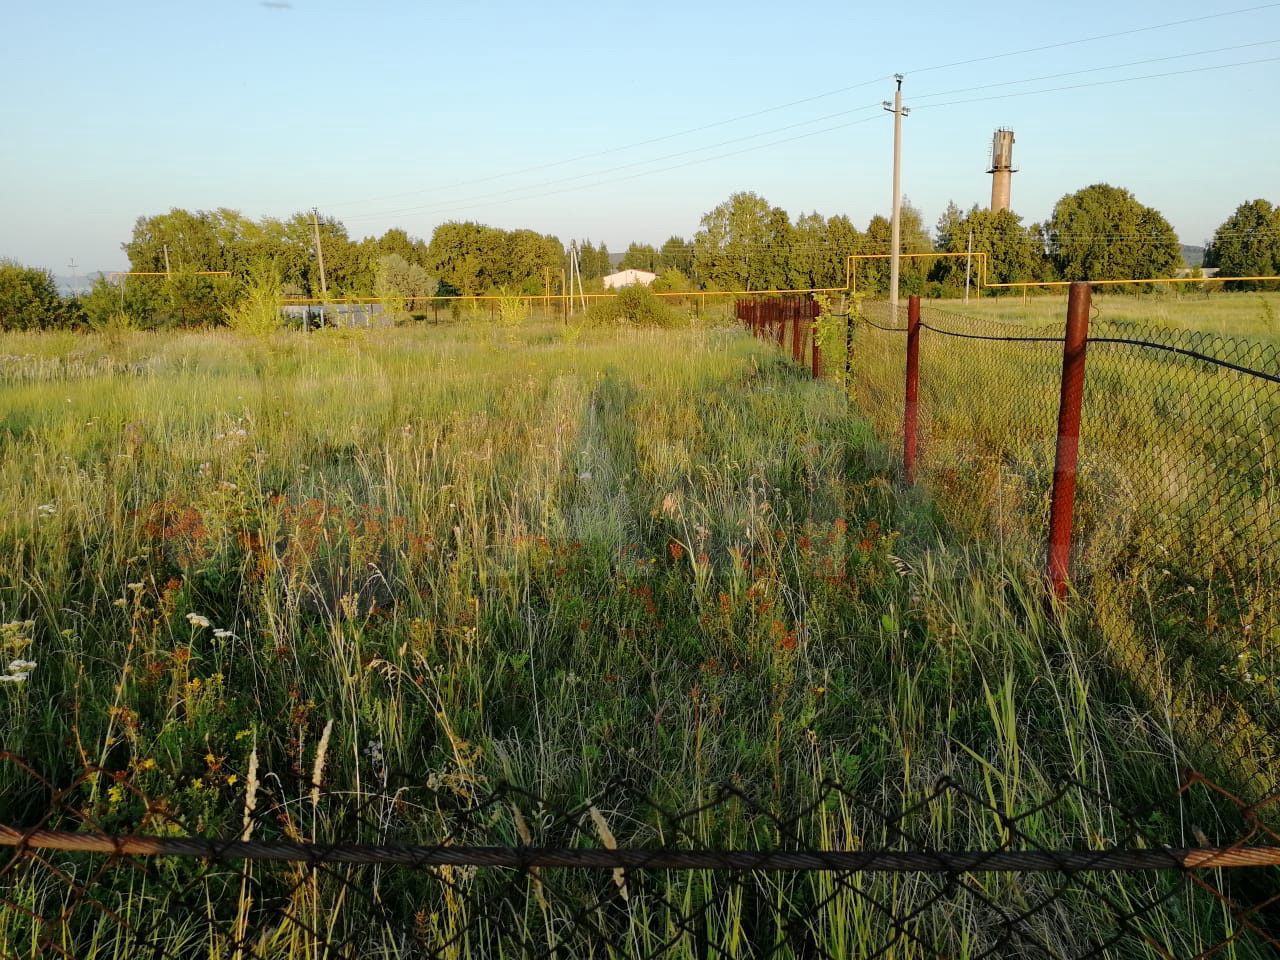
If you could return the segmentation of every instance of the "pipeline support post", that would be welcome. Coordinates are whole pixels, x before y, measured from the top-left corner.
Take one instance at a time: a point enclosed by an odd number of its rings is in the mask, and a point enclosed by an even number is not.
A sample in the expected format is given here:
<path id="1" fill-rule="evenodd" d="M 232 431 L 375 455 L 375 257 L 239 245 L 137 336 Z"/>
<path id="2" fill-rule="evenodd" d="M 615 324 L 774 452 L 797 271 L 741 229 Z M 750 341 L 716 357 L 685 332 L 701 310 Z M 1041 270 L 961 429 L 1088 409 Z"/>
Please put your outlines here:
<path id="1" fill-rule="evenodd" d="M 907 484 L 914 484 L 916 477 L 918 414 L 919 344 L 920 328 L 920 296 L 914 295 L 909 297 L 904 415 L 904 473 Z"/>
<path id="2" fill-rule="evenodd" d="M 1068 591 L 1074 508 L 1078 474 L 1078 456 L 1091 298 L 1091 288 L 1088 283 L 1076 281 L 1070 285 L 1064 345 L 1054 473 L 1051 495 L 1047 563 L 1047 574 L 1054 597 L 1060 600 L 1065 599 Z"/>

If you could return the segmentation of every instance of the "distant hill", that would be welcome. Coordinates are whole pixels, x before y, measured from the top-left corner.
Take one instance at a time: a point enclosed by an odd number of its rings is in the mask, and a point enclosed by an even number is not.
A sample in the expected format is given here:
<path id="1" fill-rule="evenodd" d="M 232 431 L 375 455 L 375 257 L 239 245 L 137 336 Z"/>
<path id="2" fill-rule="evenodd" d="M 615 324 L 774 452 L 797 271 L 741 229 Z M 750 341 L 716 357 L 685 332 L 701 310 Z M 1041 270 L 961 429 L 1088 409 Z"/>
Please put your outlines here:
<path id="1" fill-rule="evenodd" d="M 59 292 L 64 296 L 68 296 L 88 292 L 98 277 L 107 275 L 108 271 L 88 271 L 82 272 L 78 271 L 74 278 L 70 275 L 59 275 L 55 274 L 54 279 Z"/>
<path id="2" fill-rule="evenodd" d="M 1187 266 L 1193 268 L 1203 266 L 1204 247 L 1182 244 L 1181 249 L 1182 256 Z"/>

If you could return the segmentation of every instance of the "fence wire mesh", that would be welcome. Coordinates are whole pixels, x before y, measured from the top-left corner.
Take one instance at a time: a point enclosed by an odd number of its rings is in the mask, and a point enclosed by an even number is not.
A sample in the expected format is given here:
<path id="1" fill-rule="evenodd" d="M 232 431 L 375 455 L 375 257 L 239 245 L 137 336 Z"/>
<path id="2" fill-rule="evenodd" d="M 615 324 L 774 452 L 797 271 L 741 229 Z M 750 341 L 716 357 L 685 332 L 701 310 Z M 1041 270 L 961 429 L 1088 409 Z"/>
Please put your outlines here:
<path id="1" fill-rule="evenodd" d="M 5 957 L 454 957 L 487 956 L 806 957 L 1096 957 L 1265 956 L 1277 945 L 1276 876 L 1280 837 L 1263 823 L 1262 811 L 1193 773 L 1159 810 L 1134 814 L 1081 783 L 1064 780 L 1046 801 L 1018 808 L 949 779 L 891 809 L 879 809 L 834 782 L 824 782 L 809 803 L 790 805 L 774 793 L 762 799 L 735 785 L 711 789 L 680 807 L 661 803 L 630 782 L 608 783 L 587 800 L 563 803 L 514 786 L 486 791 L 392 777 L 375 789 L 344 789 L 250 773 L 238 824 L 222 831 L 180 818 L 129 773 L 88 767 L 56 783 L 15 757 L 2 756 L 11 790 L 0 838 L 0 949 Z"/>
<path id="2" fill-rule="evenodd" d="M 1277 620 L 1280 543 L 1276 437 L 1280 435 L 1280 354 L 1269 344 L 1188 331 L 1095 320 L 1089 333 L 1073 545 L 1073 583 L 1092 612 L 1089 623 L 1111 668 L 1165 718 L 1184 762 L 1202 766 L 1256 798 L 1280 787 L 1280 630 Z M 1063 354 L 1063 326 L 1010 324 L 924 306 L 920 316 L 918 479 L 958 534 L 1035 565 L 1043 560 L 1053 475 Z M 830 377 L 842 380 L 849 397 L 899 462 L 903 443 L 907 310 L 869 301 L 820 322 Z"/>

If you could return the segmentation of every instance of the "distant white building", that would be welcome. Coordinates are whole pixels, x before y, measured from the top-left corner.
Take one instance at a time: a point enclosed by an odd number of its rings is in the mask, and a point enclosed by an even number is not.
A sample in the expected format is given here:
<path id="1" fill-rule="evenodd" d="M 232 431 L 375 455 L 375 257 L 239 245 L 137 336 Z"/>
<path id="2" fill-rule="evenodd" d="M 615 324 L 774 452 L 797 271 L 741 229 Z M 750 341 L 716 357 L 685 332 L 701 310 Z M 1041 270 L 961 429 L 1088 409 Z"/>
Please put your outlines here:
<path id="1" fill-rule="evenodd" d="M 607 275 L 603 279 L 603 284 L 606 289 L 617 289 L 628 286 L 637 285 L 649 286 L 657 279 L 657 275 L 647 271 L 635 269 L 627 269 Z"/>

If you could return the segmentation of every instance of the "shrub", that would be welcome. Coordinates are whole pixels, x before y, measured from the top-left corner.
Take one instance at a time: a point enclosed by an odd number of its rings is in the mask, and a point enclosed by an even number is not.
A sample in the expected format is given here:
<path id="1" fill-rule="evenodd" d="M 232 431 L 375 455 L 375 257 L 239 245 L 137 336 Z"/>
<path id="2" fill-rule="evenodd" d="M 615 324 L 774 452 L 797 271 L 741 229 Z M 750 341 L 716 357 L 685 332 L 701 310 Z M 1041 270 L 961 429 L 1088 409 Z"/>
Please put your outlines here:
<path id="1" fill-rule="evenodd" d="M 280 328 L 282 324 L 281 307 L 281 279 L 274 263 L 261 263 L 255 265 L 246 283 L 243 296 L 225 310 L 228 325 L 239 333 L 262 337 L 269 335 Z"/>
<path id="2" fill-rule="evenodd" d="M 52 274 L 47 270 L 24 266 L 12 260 L 0 260 L 0 329 L 8 330 L 49 328 L 67 325 L 75 320 L 74 304 L 64 300 L 58 293 Z"/>
<path id="3" fill-rule="evenodd" d="M 596 325 L 624 325 L 658 327 L 674 327 L 688 324 L 688 317 L 670 308 L 646 286 L 632 285 L 620 289 L 615 297 L 595 300 L 587 310 L 587 322 Z"/>

